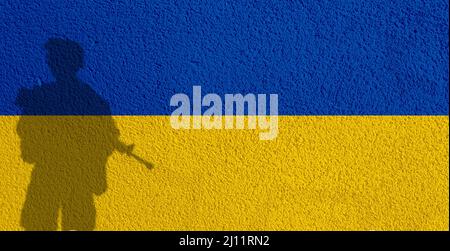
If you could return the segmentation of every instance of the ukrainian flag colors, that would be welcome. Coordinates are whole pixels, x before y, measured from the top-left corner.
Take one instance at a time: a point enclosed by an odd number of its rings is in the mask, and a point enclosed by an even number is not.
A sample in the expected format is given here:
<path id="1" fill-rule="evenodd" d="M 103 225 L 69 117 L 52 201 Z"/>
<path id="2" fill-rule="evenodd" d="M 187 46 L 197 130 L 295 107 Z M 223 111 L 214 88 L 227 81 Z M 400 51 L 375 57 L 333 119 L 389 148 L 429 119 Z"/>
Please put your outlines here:
<path id="1" fill-rule="evenodd" d="M 358 1 L 231 1 L 221 0 L 196 3 L 189 1 L 79 1 L 71 3 L 64 1 L 32 0 L 25 3 L 9 0 L 0 2 L 0 209 L 0 230 L 47 229 L 146 230 L 449 230 L 448 1 Z M 191 97 L 193 85 L 202 86 L 202 93 L 279 94 L 278 136 L 273 140 L 259 141 L 260 130 L 193 129 L 177 130 L 172 128 L 170 98 L 177 93 L 185 93 Z M 147 161 L 154 166 L 149 169 L 143 163 Z"/>

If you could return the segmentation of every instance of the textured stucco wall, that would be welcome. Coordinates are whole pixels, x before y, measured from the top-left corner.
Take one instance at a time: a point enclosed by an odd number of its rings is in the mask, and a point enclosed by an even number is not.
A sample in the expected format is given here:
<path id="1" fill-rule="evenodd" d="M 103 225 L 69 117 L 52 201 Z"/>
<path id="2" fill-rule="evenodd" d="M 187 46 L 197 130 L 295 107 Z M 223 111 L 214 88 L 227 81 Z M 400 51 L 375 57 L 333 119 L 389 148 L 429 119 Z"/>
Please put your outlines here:
<path id="1" fill-rule="evenodd" d="M 0 114 L 20 114 L 20 109 L 13 103 L 21 85 L 28 87 L 51 81 L 52 77 L 46 64 L 44 44 L 51 37 L 66 37 L 78 42 L 85 50 L 86 66 L 80 73 L 80 78 L 91 85 L 110 105 L 113 114 L 134 115 L 138 114 L 169 115 L 172 110 L 168 104 L 171 96 L 179 92 L 190 93 L 194 84 L 201 85 L 205 93 L 280 93 L 280 115 L 351 115 L 448 114 L 448 2 L 440 0 L 422 1 L 347 0 L 307 1 L 201 1 L 100 1 L 2 0 L 0 4 L 0 88 Z"/>
<path id="2" fill-rule="evenodd" d="M 121 140 L 128 143 L 136 143 L 135 153 L 154 164 L 154 168 L 150 170 L 131 158 L 115 151 L 108 160 L 107 171 L 108 188 L 105 193 L 95 197 L 97 230 L 130 230 L 384 230 L 448 230 L 448 174 L 448 117 L 280 117 L 280 133 L 275 141 L 259 141 L 258 130 L 175 130 L 170 127 L 169 117 L 114 116 L 121 133 Z M 20 137 L 13 133 L 17 125 L 18 117 L 2 117 L 0 137 L 1 150 L 0 189 L 0 229 L 20 229 L 20 218 L 33 166 L 22 161 Z M 79 129 L 80 118 L 32 117 L 34 124 L 49 124 L 41 132 L 35 134 L 36 141 L 44 141 L 49 129 L 58 123 L 68 130 Z M 60 166 L 68 168 L 77 162 L 69 157 L 86 147 L 87 138 L 80 136 L 72 141 L 71 152 L 52 159 L 62 161 Z M 95 133 L 103 133 L 96 117 L 83 117 Z M 57 195 L 72 184 L 66 184 L 62 187 L 56 187 L 50 195 Z M 83 151 L 99 152 L 93 143 Z M 53 185 L 50 174 L 40 182 Z M 74 180 L 76 187 L 84 186 L 86 181 Z M 49 201 L 45 194 L 40 200 L 43 204 Z M 51 145 L 59 140 L 46 139 Z M 86 174 L 91 177 L 95 175 L 93 171 Z"/>
<path id="3" fill-rule="evenodd" d="M 1 0 L 0 5 L 0 171 L 0 229 L 17 230 L 23 227 L 49 229 L 59 228 L 130 230 L 373 230 L 448 230 L 449 219 L 448 180 L 448 53 L 448 1 L 371 0 L 247 1 L 182 1 L 169 0 L 103 1 Z M 280 132 L 274 141 L 260 141 L 257 130 L 174 130 L 170 125 L 169 116 L 174 108 L 168 104 L 174 93 L 192 94 L 192 85 L 201 85 L 203 93 L 279 94 Z M 55 80 L 51 69 L 76 65 L 77 61 L 53 55 L 44 46 L 53 38 L 70 39 L 83 53 L 71 49 L 59 51 L 84 57 L 84 66 L 76 77 L 67 75 Z M 133 158 L 120 153 L 119 132 L 121 142 L 136 145 L 134 153 L 155 165 L 150 171 Z M 94 117 L 57 115 L 104 115 Z"/>

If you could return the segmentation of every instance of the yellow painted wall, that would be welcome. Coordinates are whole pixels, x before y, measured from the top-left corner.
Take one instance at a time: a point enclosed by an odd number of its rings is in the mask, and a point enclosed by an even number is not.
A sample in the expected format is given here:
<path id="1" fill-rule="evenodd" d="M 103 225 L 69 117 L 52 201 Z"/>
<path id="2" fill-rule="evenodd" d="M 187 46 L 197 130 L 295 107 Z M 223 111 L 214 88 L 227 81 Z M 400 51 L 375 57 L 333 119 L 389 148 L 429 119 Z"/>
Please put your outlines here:
<path id="1" fill-rule="evenodd" d="M 279 118 L 279 134 L 275 141 L 260 141 L 258 130 L 175 130 L 171 128 L 168 116 L 113 116 L 123 142 L 136 144 L 135 153 L 155 165 L 151 171 L 129 156 L 115 152 L 107 159 L 107 171 L 108 188 L 104 194 L 96 197 L 96 230 L 448 230 L 449 224 L 449 119 L 445 116 L 283 116 Z M 94 138 L 86 145 L 86 135 L 76 134 L 81 126 L 87 125 L 94 135 L 102 134 L 101 118 L 89 117 L 27 117 L 38 129 L 33 142 L 46 142 L 41 149 L 24 149 L 17 131 L 18 116 L 2 116 L 0 120 L 0 230 L 21 230 L 20 219 L 33 167 L 22 159 L 21 152 L 31 151 L 28 156 L 40 156 L 42 162 L 50 152 L 59 152 L 53 159 L 75 163 L 74 153 L 79 152 L 80 157 L 99 154 L 96 149 L 84 150 L 78 148 L 99 147 Z M 57 139 L 54 134 L 55 126 L 62 128 L 75 138 Z M 73 145 L 63 145 L 66 141 Z"/>

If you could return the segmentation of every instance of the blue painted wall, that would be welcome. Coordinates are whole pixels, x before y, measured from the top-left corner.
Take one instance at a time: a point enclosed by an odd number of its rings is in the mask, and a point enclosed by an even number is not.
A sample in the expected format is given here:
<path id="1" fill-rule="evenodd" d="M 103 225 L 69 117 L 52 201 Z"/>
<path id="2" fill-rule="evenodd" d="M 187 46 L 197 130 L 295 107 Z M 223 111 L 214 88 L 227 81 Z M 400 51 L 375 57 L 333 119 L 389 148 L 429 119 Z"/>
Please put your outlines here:
<path id="1" fill-rule="evenodd" d="M 99 1 L 1 0 L 0 8 L 0 115 L 15 115 L 21 112 L 15 103 L 19 89 L 53 81 L 47 66 L 44 45 L 50 37 L 62 37 L 77 41 L 85 50 L 85 67 L 78 75 L 109 103 L 113 114 L 170 114 L 173 109 L 169 105 L 170 96 L 180 92 L 190 93 L 193 85 L 202 85 L 203 92 L 228 93 L 278 93 L 280 114 L 303 115 L 340 114 L 448 114 L 448 0 L 415 1 L 409 0 L 386 1 L 382 0 L 235 1 L 145 1 L 141 0 L 119 1 Z"/>

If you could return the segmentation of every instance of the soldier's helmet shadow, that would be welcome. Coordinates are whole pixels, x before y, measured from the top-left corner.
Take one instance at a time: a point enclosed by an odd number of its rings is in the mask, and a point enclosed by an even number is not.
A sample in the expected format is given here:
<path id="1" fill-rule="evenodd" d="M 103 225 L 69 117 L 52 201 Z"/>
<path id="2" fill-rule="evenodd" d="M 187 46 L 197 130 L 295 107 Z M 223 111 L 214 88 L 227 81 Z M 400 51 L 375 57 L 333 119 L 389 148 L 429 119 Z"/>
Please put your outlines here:
<path id="1" fill-rule="evenodd" d="M 30 89 L 20 89 L 15 103 L 21 108 L 22 113 L 17 126 L 17 132 L 21 141 L 21 155 L 24 161 L 34 165 L 28 189 L 21 216 L 21 225 L 27 230 L 55 230 L 59 228 L 66 230 L 91 230 L 95 228 L 96 216 L 96 211 L 94 203 L 94 195 L 100 195 L 107 190 L 106 168 L 107 160 L 114 150 L 126 151 L 126 146 L 119 142 L 119 133 L 111 115 L 111 110 L 107 102 L 88 85 L 77 78 L 77 71 L 83 67 L 83 61 L 84 53 L 82 47 L 74 41 L 56 38 L 48 40 L 45 46 L 47 53 L 47 63 L 55 79 L 52 83 L 39 84 Z"/>

